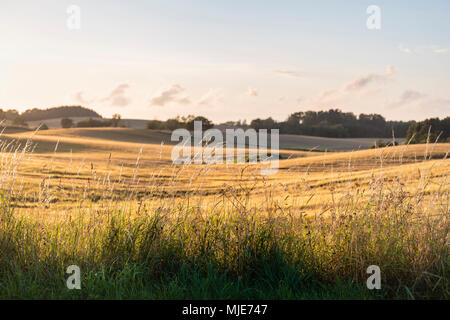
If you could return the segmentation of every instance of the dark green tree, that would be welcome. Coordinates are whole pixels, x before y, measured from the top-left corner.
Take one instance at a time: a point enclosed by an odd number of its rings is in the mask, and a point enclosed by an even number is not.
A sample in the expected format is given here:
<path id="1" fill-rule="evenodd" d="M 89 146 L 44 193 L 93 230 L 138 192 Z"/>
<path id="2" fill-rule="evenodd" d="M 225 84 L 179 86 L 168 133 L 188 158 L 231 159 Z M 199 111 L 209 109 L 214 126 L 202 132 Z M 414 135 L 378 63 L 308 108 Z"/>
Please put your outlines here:
<path id="1" fill-rule="evenodd" d="M 62 120 L 61 118 L 60 124 L 61 122 L 61 127 L 64 128 L 69 128 L 73 127 L 74 124 L 72 119 L 68 118 L 63 118 Z"/>
<path id="2" fill-rule="evenodd" d="M 406 141 L 414 144 L 419 143 L 424 143 L 428 142 L 433 143 L 436 141 L 441 142 L 446 142 L 450 135 L 450 117 L 447 117 L 441 120 L 439 118 L 435 118 L 427 119 L 423 121 L 412 124 L 408 129 L 406 137 Z"/>
<path id="3" fill-rule="evenodd" d="M 186 123 L 186 128 L 189 130 L 194 130 L 194 122 L 197 121 L 201 121 L 202 125 L 202 130 L 206 130 L 211 128 L 213 127 L 213 123 L 210 120 L 206 118 L 201 116 L 198 116 L 190 120 Z"/>
<path id="4" fill-rule="evenodd" d="M 121 115 L 119 114 L 114 114 L 112 117 L 111 122 L 111 126 L 114 127 L 118 127 L 120 125 L 121 119 Z"/>

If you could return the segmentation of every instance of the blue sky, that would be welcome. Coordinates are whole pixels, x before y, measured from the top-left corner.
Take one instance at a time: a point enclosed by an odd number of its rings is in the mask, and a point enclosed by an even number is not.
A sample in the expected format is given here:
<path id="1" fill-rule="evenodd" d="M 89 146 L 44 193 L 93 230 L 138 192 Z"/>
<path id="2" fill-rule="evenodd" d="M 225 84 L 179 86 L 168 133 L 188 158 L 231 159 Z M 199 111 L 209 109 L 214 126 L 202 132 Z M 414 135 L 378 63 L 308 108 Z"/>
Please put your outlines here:
<path id="1" fill-rule="evenodd" d="M 95 109 L 106 117 L 118 112 L 128 118 L 162 119 L 187 114 L 205 115 L 216 122 L 270 116 L 279 120 L 285 119 L 289 113 L 305 110 L 319 110 L 334 107 L 357 113 L 380 113 L 389 119 L 419 119 L 450 115 L 450 1 L 234 1 L 137 1 L 98 0 L 94 1 L 2 1 L 0 5 L 0 107 L 23 110 L 34 107 L 47 107 L 68 104 L 81 104 Z M 381 11 L 381 30 L 369 30 L 366 26 L 368 5 L 377 5 Z M 79 30 L 70 30 L 67 26 L 69 4 L 81 8 Z"/>

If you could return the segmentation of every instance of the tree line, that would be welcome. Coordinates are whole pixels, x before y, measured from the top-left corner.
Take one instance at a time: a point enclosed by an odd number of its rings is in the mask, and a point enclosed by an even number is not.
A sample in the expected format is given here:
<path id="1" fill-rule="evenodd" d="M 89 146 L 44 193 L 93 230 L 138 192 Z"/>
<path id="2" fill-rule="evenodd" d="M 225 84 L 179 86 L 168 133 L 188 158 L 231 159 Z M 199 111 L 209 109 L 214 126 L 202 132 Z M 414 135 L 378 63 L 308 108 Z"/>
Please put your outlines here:
<path id="1" fill-rule="evenodd" d="M 20 116 L 24 121 L 34 121 L 50 119 L 54 119 L 66 117 L 81 117 L 102 118 L 100 114 L 91 109 L 86 108 L 81 106 L 59 106 L 61 107 L 56 107 L 44 109 L 35 108 L 24 111 Z"/>
<path id="2" fill-rule="evenodd" d="M 188 130 L 194 130 L 194 121 L 202 121 L 202 129 L 205 130 L 212 128 L 214 126 L 213 122 L 206 118 L 202 116 L 197 116 L 189 115 L 186 117 L 182 117 L 178 116 L 175 118 L 169 119 L 165 121 L 155 120 L 150 120 L 147 124 L 147 129 L 160 130 L 170 130 L 172 131 L 180 128 L 184 128 Z"/>
<path id="3" fill-rule="evenodd" d="M 53 119 L 61 118 L 66 117 L 66 118 L 73 117 L 83 117 L 102 118 L 100 114 L 91 109 L 86 108 L 81 106 L 62 106 L 58 107 L 54 107 L 45 109 L 32 108 L 34 109 L 29 109 L 21 113 L 14 109 L 4 110 L 0 108 L 0 120 L 7 120 L 11 121 L 14 125 L 27 126 L 27 121 L 35 121 Z"/>
<path id="4" fill-rule="evenodd" d="M 220 123 L 219 126 L 234 126 L 246 128 L 252 128 L 256 130 L 265 129 L 279 129 L 281 134 L 294 134 L 326 137 L 347 138 L 363 138 L 367 137 L 390 138 L 393 134 L 397 137 L 402 138 L 406 137 L 409 126 L 415 123 L 415 121 L 386 121 L 384 117 L 378 114 L 361 114 L 358 116 L 350 112 L 345 113 L 338 109 L 331 109 L 327 111 L 315 111 L 297 112 L 292 114 L 284 121 L 278 122 L 270 117 L 266 119 L 253 119 L 248 126 L 246 121 Z M 179 128 L 193 129 L 193 121 L 200 119 L 204 122 L 203 127 L 208 126 L 214 126 L 211 121 L 203 117 L 195 117 L 191 115 L 187 117 L 178 117 L 170 119 L 166 121 L 153 120 L 149 121 L 147 126 L 149 129 L 172 130 Z"/>
<path id="5" fill-rule="evenodd" d="M 285 121 L 278 122 L 270 117 L 266 119 L 253 119 L 248 126 L 245 120 L 236 122 L 229 121 L 218 125 L 224 127 L 231 127 L 252 128 L 256 130 L 265 129 L 279 129 L 281 134 L 293 134 L 339 138 L 404 138 L 411 143 L 425 143 L 427 139 L 431 142 L 450 142 L 450 116 L 442 120 L 438 118 L 428 119 L 420 122 L 412 121 L 388 121 L 382 116 L 378 114 L 361 114 L 357 116 L 353 113 L 349 112 L 343 112 L 338 109 L 331 109 L 327 111 L 309 111 L 292 113 Z M 155 120 L 148 121 L 147 129 L 162 130 L 174 130 L 179 128 L 194 129 L 194 121 L 198 120 L 202 121 L 204 131 L 205 130 L 214 126 L 213 122 L 204 117 L 188 115 L 190 116 L 172 118 L 165 121 Z"/>
<path id="6" fill-rule="evenodd" d="M 450 142 L 450 117 L 447 117 L 441 120 L 439 118 L 435 118 L 427 119 L 423 121 L 412 124 L 408 129 L 406 137 L 406 141 L 412 143 L 423 143 L 446 142 Z"/>
<path id="7" fill-rule="evenodd" d="M 279 129 L 281 134 L 294 134 L 316 136 L 342 138 L 371 138 L 375 137 L 384 138 L 390 138 L 393 134 L 397 137 L 402 138 L 406 137 L 409 126 L 416 122 L 412 121 L 388 121 L 382 116 L 378 114 L 361 114 L 358 116 L 351 112 L 343 112 L 338 109 L 331 109 L 327 111 L 309 111 L 292 113 L 285 121 L 277 122 L 271 118 L 263 119 L 256 119 L 251 121 L 250 126 L 255 129 Z"/>
<path id="8" fill-rule="evenodd" d="M 393 137 L 400 138 L 405 138 L 408 143 L 444 142 L 450 142 L 450 116 L 443 119 L 435 118 L 427 119 L 419 122 L 413 121 L 388 121 L 382 116 L 378 114 L 361 114 L 358 116 L 350 112 L 343 112 L 338 109 L 331 109 L 327 111 L 314 111 L 298 112 L 290 114 L 286 121 L 278 122 L 271 118 L 263 119 L 256 119 L 251 121 L 250 127 L 256 129 L 279 129 L 280 133 L 342 138 L 389 138 Z"/>
<path id="9" fill-rule="evenodd" d="M 60 123 L 62 128 L 69 128 L 76 127 L 80 128 L 99 127 L 120 127 L 121 125 L 121 116 L 118 114 L 114 114 L 111 119 L 96 119 L 90 118 L 83 120 L 80 121 L 76 123 L 70 118 L 65 118 L 61 119 Z"/>

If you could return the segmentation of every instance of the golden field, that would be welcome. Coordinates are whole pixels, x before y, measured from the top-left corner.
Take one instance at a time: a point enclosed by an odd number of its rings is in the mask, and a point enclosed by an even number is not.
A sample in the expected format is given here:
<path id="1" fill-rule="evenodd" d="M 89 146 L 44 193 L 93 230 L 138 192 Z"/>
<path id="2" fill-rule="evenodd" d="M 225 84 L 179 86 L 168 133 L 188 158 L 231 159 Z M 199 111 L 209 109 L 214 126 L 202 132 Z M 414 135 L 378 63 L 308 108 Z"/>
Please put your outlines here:
<path id="1" fill-rule="evenodd" d="M 316 152 L 280 150 L 279 170 L 275 175 L 263 176 L 259 172 L 263 164 L 173 165 L 171 159 L 172 145 L 159 143 L 168 139 L 165 133 L 136 129 L 62 129 L 33 132 L 4 133 L 1 137 L 1 157 L 0 180 L 5 212 L 14 211 L 14 223 L 3 212 L 2 229 L 3 257 L 19 255 L 16 242 L 7 242 L 21 234 L 36 251 L 32 256 L 38 256 L 61 273 L 65 263 L 72 259 L 93 269 L 123 258 L 125 252 L 130 252 L 126 263 L 143 261 L 140 255 L 147 236 L 136 224 L 158 218 L 162 224 L 158 239 L 179 245 L 183 257 L 200 267 L 204 258 L 220 269 L 238 275 L 248 269 L 246 250 L 259 250 L 255 242 L 261 233 L 259 228 L 270 228 L 270 235 L 262 246 L 272 248 L 291 255 L 286 263 L 291 266 L 308 261 L 306 270 L 326 283 L 337 277 L 360 283 L 365 276 L 365 267 L 371 263 L 387 265 L 386 277 L 393 283 L 388 294 L 410 297 L 448 297 L 448 234 L 449 194 L 450 144 L 409 145 L 347 152 Z M 105 242 L 112 227 L 118 223 L 124 239 L 114 237 L 113 251 Z M 30 256 L 24 253 L 22 259 L 10 258 L 24 270 L 31 267 Z M 28 240 L 21 228 L 25 224 L 39 233 Z M 153 255 L 162 255 L 160 247 L 152 244 Z M 6 237 L 6 230 L 17 228 L 17 234 Z M 93 254 L 108 251 L 108 256 Z M 55 247 L 47 251 L 52 240 Z"/>
<path id="2" fill-rule="evenodd" d="M 296 209 L 303 213 L 321 213 L 331 201 L 335 202 L 355 192 L 364 193 L 374 181 L 398 181 L 411 193 L 421 181 L 427 180 L 427 195 L 431 194 L 437 186 L 447 179 L 450 161 L 446 156 L 450 149 L 450 144 L 408 145 L 385 148 L 343 152 L 314 152 L 287 150 L 280 150 L 281 158 L 278 172 L 273 175 L 264 176 L 260 174 L 261 164 L 185 165 L 173 165 L 171 159 L 172 145 L 156 143 L 159 139 L 167 141 L 167 136 L 147 130 L 113 129 L 96 129 L 64 129 L 43 131 L 35 133 L 26 132 L 2 135 L 2 188 L 14 194 L 20 191 L 21 206 L 29 209 L 38 208 L 39 212 L 54 213 L 54 207 L 64 208 L 70 211 L 87 200 L 94 200 L 95 202 L 132 199 L 155 201 L 162 198 L 183 199 L 188 195 L 202 202 L 215 202 L 230 190 L 253 201 L 255 205 L 265 197 L 269 191 L 275 200 L 295 204 Z M 445 183 L 445 191 L 449 186 Z"/>

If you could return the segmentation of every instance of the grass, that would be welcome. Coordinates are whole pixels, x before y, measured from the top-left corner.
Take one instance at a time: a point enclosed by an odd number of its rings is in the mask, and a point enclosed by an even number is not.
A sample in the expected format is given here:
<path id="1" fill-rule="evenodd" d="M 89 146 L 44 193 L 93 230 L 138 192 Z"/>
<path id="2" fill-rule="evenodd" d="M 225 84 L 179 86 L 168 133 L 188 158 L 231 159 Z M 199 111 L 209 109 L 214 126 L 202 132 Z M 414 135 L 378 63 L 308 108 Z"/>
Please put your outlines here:
<path id="1" fill-rule="evenodd" d="M 109 147 L 115 142 L 76 137 L 85 148 L 70 153 L 54 148 L 53 152 L 33 153 L 35 146 L 31 140 L 2 140 L 0 174 L 1 192 L 0 217 L 0 298 L 45 299 L 449 299 L 448 219 L 449 209 L 448 158 L 449 144 L 392 147 L 348 153 L 313 154 L 281 161 L 277 175 L 265 177 L 259 175 L 258 165 L 175 166 L 170 163 L 170 147 L 149 145 L 140 150 L 135 144 L 122 142 L 120 150 Z M 65 285 L 67 266 L 78 265 L 82 271 L 82 290 L 68 290 Z M 368 290 L 366 285 L 368 265 L 379 265 L 382 273 L 382 290 Z"/>

